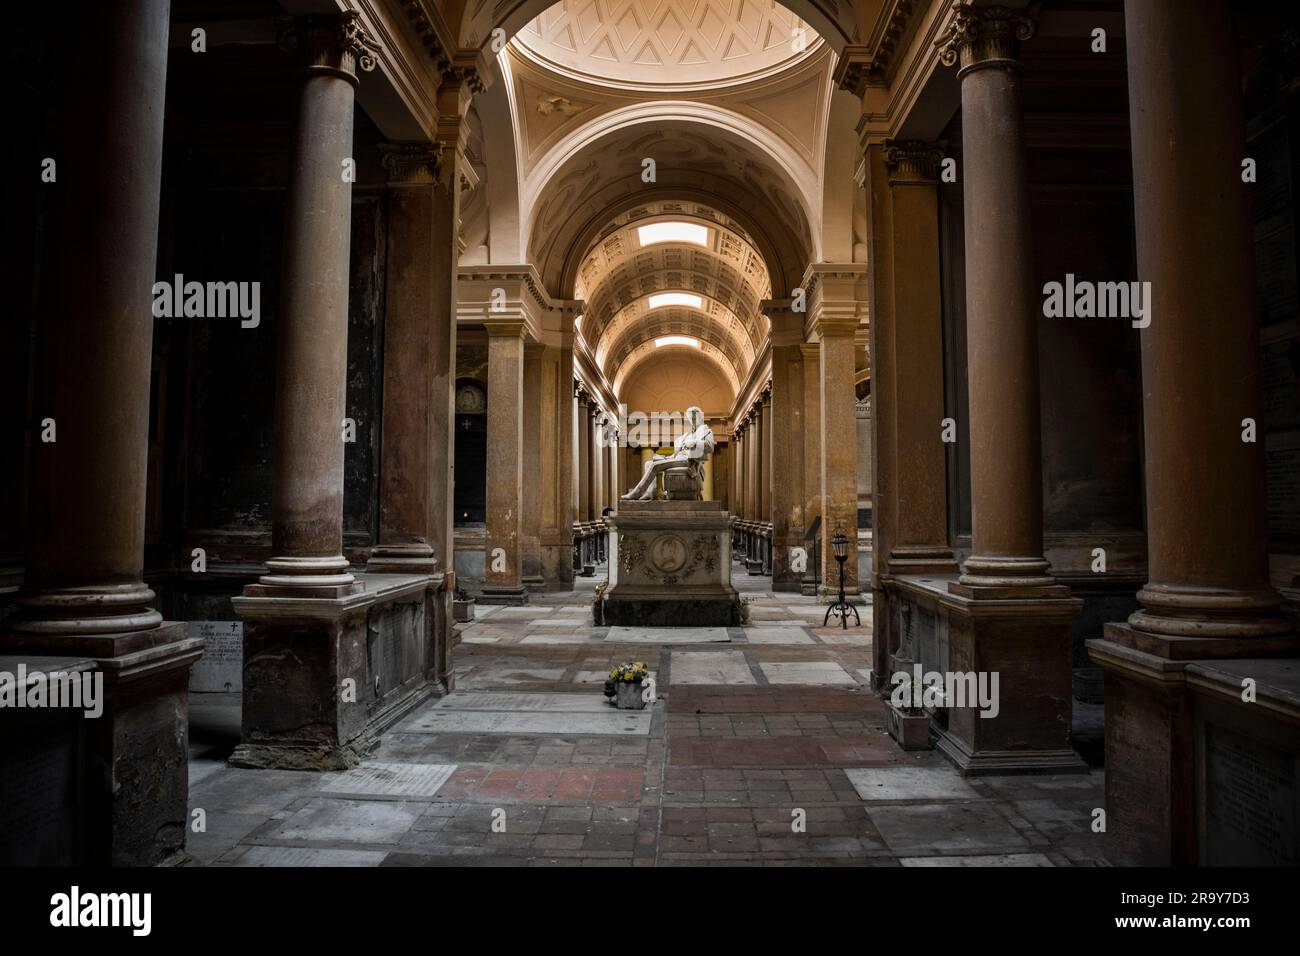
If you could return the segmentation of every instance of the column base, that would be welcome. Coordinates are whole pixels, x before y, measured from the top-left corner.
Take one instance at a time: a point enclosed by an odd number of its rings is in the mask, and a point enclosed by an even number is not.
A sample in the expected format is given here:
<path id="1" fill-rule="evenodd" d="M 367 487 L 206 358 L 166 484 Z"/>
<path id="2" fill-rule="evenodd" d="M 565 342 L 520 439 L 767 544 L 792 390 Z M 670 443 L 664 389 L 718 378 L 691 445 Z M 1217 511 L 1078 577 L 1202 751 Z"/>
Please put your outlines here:
<path id="1" fill-rule="evenodd" d="M 366 572 L 373 574 L 433 574 L 440 570 L 440 563 L 429 546 L 421 544 L 409 545 L 379 545 L 372 550 L 366 564 Z"/>
<path id="2" fill-rule="evenodd" d="M 522 606 L 528 603 L 529 589 L 521 584 L 520 586 L 484 586 L 478 598 L 478 603 L 489 605 Z"/>
<path id="3" fill-rule="evenodd" d="M 188 825 L 188 690 L 190 667 L 202 655 L 203 640 L 188 637 L 185 622 L 168 622 L 156 628 L 128 633 L 56 637 L 24 634 L 6 635 L 1 646 L 13 654 L 0 658 L 0 670 L 15 672 L 18 661 L 47 674 L 64 668 L 102 682 L 102 711 L 98 717 L 86 717 L 81 709 L 0 709 L 1 736 L 15 743 L 0 758 L 0 864 L 17 865 L 153 866 L 184 849 Z"/>
<path id="4" fill-rule="evenodd" d="M 941 731 L 934 747 L 945 756 L 966 776 L 1030 773 L 1088 773 L 1090 769 L 1085 761 L 1072 749 L 1052 751 L 986 750 L 974 751 L 962 740 Z"/>

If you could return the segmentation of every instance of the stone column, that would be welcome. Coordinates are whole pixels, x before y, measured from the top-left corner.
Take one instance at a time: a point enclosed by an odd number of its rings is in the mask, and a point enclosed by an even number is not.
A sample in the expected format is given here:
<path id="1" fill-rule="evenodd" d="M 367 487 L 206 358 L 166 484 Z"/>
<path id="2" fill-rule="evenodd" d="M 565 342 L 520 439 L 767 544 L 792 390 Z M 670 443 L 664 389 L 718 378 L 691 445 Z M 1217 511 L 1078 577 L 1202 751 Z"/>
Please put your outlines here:
<path id="1" fill-rule="evenodd" d="M 352 159 L 356 67 L 373 68 L 373 57 L 362 38 L 355 14 L 298 18 L 285 35 L 285 44 L 297 48 L 304 74 L 283 245 L 280 313 L 278 325 L 272 524 L 272 554 L 260 584 L 268 588 L 311 588 L 317 597 L 350 593 L 356 587 L 342 551 L 343 471 L 344 465 L 343 419 L 346 415 L 347 331 L 351 205 L 351 183 L 342 176 L 344 164 Z"/>
<path id="2" fill-rule="evenodd" d="M 541 548 L 541 521 L 542 491 L 540 482 L 531 476 L 542 476 L 542 368 L 544 345 L 530 342 L 525 344 L 523 379 L 523 472 L 524 476 L 521 517 L 521 543 L 522 583 L 527 587 L 540 590 L 543 584 Z"/>
<path id="3" fill-rule="evenodd" d="M 820 345 L 816 343 L 803 343 L 799 347 L 802 358 L 803 417 L 803 488 L 805 535 L 822 512 L 821 501 L 821 469 L 822 465 L 820 379 Z M 804 594 L 815 595 L 821 576 L 821 569 L 815 562 L 819 556 L 812 553 L 813 543 L 805 537 L 802 546 L 808 549 L 807 568 L 804 574 L 801 589 Z"/>
<path id="4" fill-rule="evenodd" d="M 0 648 L 11 672 L 21 663 L 32 673 L 59 670 L 102 682 L 102 712 L 93 720 L 68 707 L 0 708 L 0 735 L 8 761 L 0 777 L 29 758 L 43 779 L 0 779 L 0 830 L 18 836 L 4 862 L 93 866 L 153 866 L 184 848 L 188 824 L 188 684 L 190 667 L 202 652 L 202 640 L 187 638 L 185 623 L 163 622 L 143 577 L 154 284 L 157 246 L 170 10 L 169 0 L 109 0 L 77 9 L 67 25 L 76 74 L 65 85 L 57 183 L 45 186 L 63 218 L 37 351 L 35 429 L 53 439 L 32 444 L 27 569 L 16 612 L 4 622 Z M 31 802 L 9 798 L 38 783 L 51 793 L 80 792 L 82 800 L 39 800 L 50 824 L 43 835 L 22 812 Z"/>
<path id="5" fill-rule="evenodd" d="M 1126 25 L 1134 32 L 1128 55 L 1133 145 L 1135 213 L 1139 278 L 1151 284 L 1154 307 L 1150 326 L 1141 331 L 1149 566 L 1149 581 L 1137 596 L 1144 607 L 1129 619 L 1135 629 L 1173 637 L 1246 638 L 1291 632 L 1291 624 L 1278 613 L 1280 595 L 1269 585 L 1263 442 L 1242 442 L 1243 419 L 1262 422 L 1261 372 L 1250 191 L 1240 178 L 1245 139 L 1233 18 L 1226 0 L 1201 0 L 1172 9 L 1144 0 L 1126 5 Z M 1213 382 L 1215 402 L 1189 404 L 1186 397 L 1203 389 Z"/>
<path id="6" fill-rule="evenodd" d="M 806 531 L 804 489 L 804 442 L 803 355 L 800 348 L 803 338 L 803 315 L 785 309 L 769 308 L 771 326 L 772 388 L 770 407 L 772 417 L 771 430 L 774 445 L 780 447 L 780 453 L 773 456 L 771 471 L 772 571 L 774 590 L 800 590 L 803 572 L 791 570 L 791 560 L 794 550 L 804 548 L 803 536 Z"/>
<path id="7" fill-rule="evenodd" d="M 517 318 L 487 321 L 488 340 L 487 501 L 487 527 L 485 583 L 481 600 L 485 603 L 527 604 L 527 591 L 522 582 L 522 543 L 521 539 L 523 496 L 523 396 L 525 323 Z"/>
<path id="8" fill-rule="evenodd" d="M 976 588 L 1003 589 L 1007 595 L 1054 584 L 1043 556 L 1041 463 L 1037 323 L 1041 305 L 1033 287 L 1033 251 L 1024 150 L 1017 41 L 1032 37 L 1035 22 L 1015 10 L 959 5 L 944 41 L 943 62 L 950 65 L 960 59 L 963 159 L 972 514 L 972 550 L 959 581 L 964 594 Z"/>
<path id="9" fill-rule="evenodd" d="M 884 161 L 889 173 L 889 275 L 878 280 L 889 282 L 892 307 L 884 318 L 873 315 L 873 323 L 887 320 L 892 363 L 876 361 L 877 371 L 888 365 L 887 391 L 878 393 L 891 414 L 893 447 L 889 505 L 891 536 L 886 557 L 890 574 L 943 574 L 957 571 L 947 534 L 947 493 L 945 447 L 941 437 L 944 406 L 942 311 L 940 292 L 937 166 L 943 156 L 942 144 L 909 141 L 885 143 Z"/>
<path id="10" fill-rule="evenodd" d="M 949 670 L 998 673 L 1001 687 L 999 715 L 982 719 L 974 708 L 950 707 L 947 727 L 938 734 L 938 748 L 967 773 L 1086 769 L 1071 745 L 1071 629 L 1083 603 L 1051 579 L 1043 554 L 1037 332 L 1040 303 L 1033 288 L 1032 245 L 1021 114 L 1017 41 L 1031 36 L 1035 25 L 1022 11 L 957 4 L 940 44 L 944 64 L 961 63 L 964 207 L 973 528 L 973 548 L 960 577 L 946 586 L 914 579 L 900 586 L 904 605 L 929 604 L 937 591 L 948 599 Z M 902 444 L 909 416 L 899 409 L 897 442 Z M 899 457 L 897 496 L 902 500 L 905 462 Z M 900 311 L 895 356 L 906 345 Z M 916 315 L 917 300 L 904 293 L 899 303 Z M 900 535 L 906 519 L 897 514 Z"/>
<path id="11" fill-rule="evenodd" d="M 75 27 L 79 38 L 103 29 L 104 36 L 78 43 L 80 67 L 97 71 L 72 84 L 65 103 L 66 119 L 57 190 L 64 222 L 46 317 L 41 328 L 37 367 L 37 422 L 51 421 L 55 440 L 33 444 L 27 566 L 17 614 L 6 626 L 25 633 L 92 634 L 158 628 L 163 616 L 148 606 L 155 595 L 142 581 L 153 324 L 151 291 L 155 276 L 170 2 L 112 2 L 96 5 L 95 14 Z"/>
<path id="12" fill-rule="evenodd" d="M 1204 731 L 1196 728 L 1207 698 L 1217 701 L 1213 724 L 1252 738 L 1251 752 L 1271 754 L 1293 749 L 1293 731 L 1269 720 L 1266 705 L 1242 702 L 1242 676 L 1249 675 L 1262 688 L 1286 683 L 1295 665 L 1267 659 L 1295 654 L 1294 628 L 1269 580 L 1263 444 L 1242 441 L 1243 419 L 1262 422 L 1261 355 L 1258 334 L 1251 193 L 1260 187 L 1241 182 L 1242 160 L 1247 157 L 1235 23 L 1227 0 L 1199 0 L 1175 5 L 1127 0 L 1125 14 L 1139 280 L 1150 284 L 1148 323 L 1141 334 L 1149 579 L 1137 596 L 1142 606 L 1125 624 L 1107 624 L 1104 639 L 1088 641 L 1089 654 L 1105 669 L 1108 854 L 1117 863 L 1154 866 L 1215 864 L 1211 847 L 1197 847 L 1207 828 L 1197 818 L 1213 795 L 1205 777 L 1243 751 L 1225 742 L 1220 754 L 1213 753 L 1208 712 Z M 1192 676 L 1207 658 L 1249 658 L 1245 670 L 1225 661 L 1221 675 Z M 1268 853 L 1267 841 L 1233 837 L 1239 852 Z M 1190 400 L 1209 391 L 1214 401 Z"/>

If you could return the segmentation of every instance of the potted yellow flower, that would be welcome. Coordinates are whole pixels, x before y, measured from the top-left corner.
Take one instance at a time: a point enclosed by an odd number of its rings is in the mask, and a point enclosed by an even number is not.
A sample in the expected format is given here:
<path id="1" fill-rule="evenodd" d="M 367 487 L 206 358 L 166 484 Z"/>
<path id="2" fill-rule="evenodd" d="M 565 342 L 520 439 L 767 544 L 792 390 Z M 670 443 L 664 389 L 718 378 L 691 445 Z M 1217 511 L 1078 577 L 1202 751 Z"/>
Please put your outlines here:
<path id="1" fill-rule="evenodd" d="M 616 687 L 616 705 L 618 709 L 628 709 L 637 710 L 644 709 L 645 703 L 642 694 L 642 685 L 649 675 L 647 666 L 641 662 L 621 664 L 611 669 L 609 679 Z"/>

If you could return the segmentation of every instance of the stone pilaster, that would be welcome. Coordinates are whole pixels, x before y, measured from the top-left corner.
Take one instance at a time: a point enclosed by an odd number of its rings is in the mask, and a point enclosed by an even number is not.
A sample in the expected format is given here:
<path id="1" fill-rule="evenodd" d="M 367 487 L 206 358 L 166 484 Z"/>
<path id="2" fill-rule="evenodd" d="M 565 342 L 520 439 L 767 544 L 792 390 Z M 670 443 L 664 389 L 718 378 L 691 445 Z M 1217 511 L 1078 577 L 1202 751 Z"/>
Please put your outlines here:
<path id="1" fill-rule="evenodd" d="M 803 316 L 789 310 L 788 303 L 766 303 L 771 326 L 772 392 L 770 408 L 772 417 L 771 430 L 773 445 L 780 451 L 773 456 L 771 470 L 772 571 L 774 590 L 800 590 L 803 572 L 791 570 L 791 560 L 793 549 L 804 548 L 805 517 L 804 468 L 804 432 L 806 428 L 803 388 Z"/>
<path id="2" fill-rule="evenodd" d="M 542 473 L 542 381 L 544 346 L 540 343 L 525 343 L 523 379 L 523 475 L 539 477 Z M 543 588 L 541 545 L 542 501 L 543 493 L 540 483 L 535 480 L 524 480 L 522 493 L 521 538 L 522 583 L 534 591 Z"/>
<path id="3" fill-rule="evenodd" d="M 567 589 L 573 582 L 573 524 L 575 512 L 573 504 L 573 364 L 571 320 L 568 316 L 568 332 L 561 334 L 561 344 L 546 346 L 542 358 L 540 407 L 541 457 L 540 469 L 541 519 L 540 534 L 542 575 L 547 588 Z"/>
<path id="4" fill-rule="evenodd" d="M 527 592 L 522 579 L 523 438 L 524 418 L 523 400 L 525 323 L 515 318 L 488 321 L 488 395 L 487 514 L 486 569 L 482 600 L 486 603 L 527 604 Z"/>
<path id="5" fill-rule="evenodd" d="M 841 532 L 849 538 L 849 553 L 844 565 L 846 594 L 858 595 L 857 550 L 857 448 L 855 339 L 865 317 L 868 292 L 865 264 L 845 264 L 812 265 L 803 280 L 813 329 L 820 342 L 820 421 L 822 523 L 821 530 L 822 588 L 827 592 L 838 591 L 839 569 L 831 544 L 834 535 Z"/>
<path id="6" fill-rule="evenodd" d="M 821 436 L 821 402 L 820 343 L 803 343 L 799 347 L 802 358 L 803 445 L 803 491 L 805 534 L 802 546 L 808 549 L 807 569 L 804 573 L 801 588 L 804 594 L 815 595 L 821 576 L 821 570 L 813 553 L 813 543 L 806 538 L 807 531 L 822 513 L 821 484 L 822 455 Z"/>
<path id="7" fill-rule="evenodd" d="M 366 567 L 372 572 L 429 573 L 444 570 L 432 544 L 433 524 L 433 449 L 438 437 L 432 432 L 430 415 L 435 396 L 432 354 L 437 292 L 433 279 L 433 262 L 438 253 L 434 211 L 439 151 L 433 144 L 410 143 L 381 145 L 382 163 L 388 173 L 389 187 L 387 224 L 389 257 L 386 272 L 384 346 L 384 385 L 380 475 L 379 536 Z"/>
<path id="8" fill-rule="evenodd" d="M 889 201 L 889 276 L 891 309 L 881 316 L 873 315 L 872 322 L 890 322 L 888 343 L 892 348 L 893 363 L 888 378 L 889 392 L 879 391 L 880 403 L 892 407 L 893 467 L 888 571 L 893 574 L 956 572 L 956 563 L 947 538 L 947 486 L 942 424 L 945 414 L 944 404 L 942 314 L 940 291 L 937 167 L 944 154 L 942 143 L 886 142 L 883 161 L 888 171 Z"/>

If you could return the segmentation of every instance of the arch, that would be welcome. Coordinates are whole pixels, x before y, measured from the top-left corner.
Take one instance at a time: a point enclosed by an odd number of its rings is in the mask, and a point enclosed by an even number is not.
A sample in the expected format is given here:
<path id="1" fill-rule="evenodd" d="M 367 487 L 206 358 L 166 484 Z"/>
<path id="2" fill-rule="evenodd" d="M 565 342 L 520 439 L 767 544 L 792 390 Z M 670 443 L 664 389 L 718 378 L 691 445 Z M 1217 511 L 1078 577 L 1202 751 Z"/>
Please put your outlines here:
<path id="1" fill-rule="evenodd" d="M 523 228 L 530 257 L 538 262 L 539 231 L 545 234 L 545 244 L 551 247 L 572 245 L 559 240 L 553 227 L 559 220 L 570 221 L 583 209 L 599 216 L 613 203 L 631 193 L 644 197 L 643 158 L 655 159 L 656 185 L 693 186 L 731 199 L 740 207 L 757 200 L 769 222 L 790 222 L 790 231 L 800 239 L 805 263 L 819 257 L 821 202 L 818 171 L 799 161 L 791 161 L 780 140 L 771 131 L 740 114 L 714 105 L 688 101 L 659 100 L 635 103 L 603 114 L 563 137 L 533 166 L 519 193 L 527 216 Z"/>
<path id="2" fill-rule="evenodd" d="M 683 412 L 690 405 L 699 403 L 706 413 L 726 414 L 734 403 L 737 387 L 720 366 L 706 355 L 688 347 L 670 346 L 653 350 L 656 359 L 655 363 L 645 363 L 644 357 L 627 367 L 617 386 L 620 398 L 630 412 Z"/>

